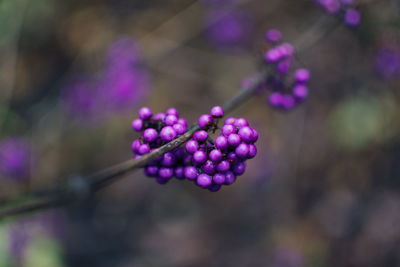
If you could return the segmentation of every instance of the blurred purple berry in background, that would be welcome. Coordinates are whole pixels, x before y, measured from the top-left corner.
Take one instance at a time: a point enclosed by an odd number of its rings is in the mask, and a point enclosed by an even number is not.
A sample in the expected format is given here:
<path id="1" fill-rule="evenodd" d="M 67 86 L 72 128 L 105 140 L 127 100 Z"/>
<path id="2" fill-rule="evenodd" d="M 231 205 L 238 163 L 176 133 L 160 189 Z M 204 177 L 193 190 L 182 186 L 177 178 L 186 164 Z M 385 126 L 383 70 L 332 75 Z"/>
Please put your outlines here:
<path id="1" fill-rule="evenodd" d="M 0 176 L 8 179 L 16 181 L 23 182 L 27 180 L 29 175 L 30 161 L 31 152 L 29 147 L 25 140 L 19 138 L 13 137 L 9 137 L 0 141 Z"/>
<path id="2" fill-rule="evenodd" d="M 386 45 L 381 47 L 377 54 L 375 58 L 375 68 L 378 75 L 384 79 L 396 79 L 400 78 L 400 46 Z"/>
<path id="3" fill-rule="evenodd" d="M 129 110 L 144 99 L 147 96 L 150 86 L 149 74 L 141 62 L 140 54 L 136 45 L 132 38 L 123 36 L 117 39 L 110 45 L 106 53 L 105 60 L 105 65 L 103 69 L 99 74 L 84 76 L 66 85 L 63 89 L 62 95 L 65 109 L 72 115 L 77 118 L 87 119 L 96 121 L 103 118 L 107 117 L 114 112 L 121 112 Z"/>
<path id="4" fill-rule="evenodd" d="M 206 32 L 207 36 L 211 43 L 215 45 L 215 47 L 223 50 L 225 48 L 230 48 L 234 49 L 247 47 L 251 39 L 250 37 L 253 30 L 253 25 L 252 21 L 250 17 L 245 11 L 241 10 L 235 10 L 227 11 L 222 9 L 220 10 L 210 10 L 205 17 Z"/>
<path id="5" fill-rule="evenodd" d="M 355 26 L 359 25 L 359 24 L 361 20 L 361 16 L 360 12 L 354 9 L 349 9 L 345 11 L 345 14 L 344 19 L 345 23 L 349 26 Z"/>

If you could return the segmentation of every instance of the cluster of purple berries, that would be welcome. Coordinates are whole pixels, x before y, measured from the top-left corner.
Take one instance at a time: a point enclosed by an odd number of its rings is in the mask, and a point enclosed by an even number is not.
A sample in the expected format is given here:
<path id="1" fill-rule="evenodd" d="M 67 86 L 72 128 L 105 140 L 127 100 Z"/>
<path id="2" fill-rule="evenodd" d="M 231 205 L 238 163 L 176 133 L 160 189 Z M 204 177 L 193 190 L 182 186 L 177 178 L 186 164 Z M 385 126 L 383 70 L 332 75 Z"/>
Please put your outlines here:
<path id="1" fill-rule="evenodd" d="M 327 13 L 332 14 L 339 15 L 343 16 L 343 19 L 345 23 L 349 26 L 356 26 L 360 24 L 361 18 L 361 14 L 356 8 L 357 4 L 357 0 L 317 0 L 317 2 Z"/>
<path id="2" fill-rule="evenodd" d="M 257 151 L 255 144 L 258 138 L 257 130 L 251 128 L 247 120 L 243 118 L 227 118 L 221 130 L 221 135 L 214 140 L 210 138 L 208 131 L 216 131 L 218 121 L 225 114 L 221 107 L 217 106 L 212 108 L 210 114 L 204 114 L 199 117 L 198 124 L 201 130 L 195 132 L 192 138 L 185 145 L 163 155 L 154 161 L 145 166 L 145 174 L 150 177 L 154 177 L 158 183 L 165 184 L 173 177 L 182 180 L 190 180 L 200 187 L 214 192 L 219 190 L 222 185 L 229 185 L 235 182 L 236 178 L 244 173 L 246 168 L 246 160 L 256 157 Z M 132 149 L 137 157 L 148 153 L 165 143 L 170 141 L 186 131 L 187 125 L 186 120 L 178 117 L 177 109 L 169 109 L 164 113 L 160 113 L 153 116 L 150 108 L 142 108 L 139 112 L 139 119 L 135 119 L 132 124 L 134 130 L 143 134 L 132 143 Z M 179 126 L 174 125 L 182 125 L 185 131 L 181 130 Z M 169 116 L 177 117 L 175 119 Z"/>
<path id="3" fill-rule="evenodd" d="M 280 31 L 275 29 L 271 29 L 266 32 L 265 37 L 268 43 L 272 44 L 274 46 L 267 50 L 264 57 L 266 63 L 274 69 L 274 73 L 267 78 L 267 86 L 274 91 L 269 95 L 268 102 L 272 107 L 279 108 L 285 110 L 289 110 L 295 107 L 306 99 L 308 95 L 308 87 L 307 85 L 310 79 L 310 73 L 308 69 L 302 68 L 296 69 L 292 74 L 292 78 L 288 86 L 286 81 L 294 62 L 295 52 L 294 48 L 290 43 L 282 42 L 282 35 Z"/>

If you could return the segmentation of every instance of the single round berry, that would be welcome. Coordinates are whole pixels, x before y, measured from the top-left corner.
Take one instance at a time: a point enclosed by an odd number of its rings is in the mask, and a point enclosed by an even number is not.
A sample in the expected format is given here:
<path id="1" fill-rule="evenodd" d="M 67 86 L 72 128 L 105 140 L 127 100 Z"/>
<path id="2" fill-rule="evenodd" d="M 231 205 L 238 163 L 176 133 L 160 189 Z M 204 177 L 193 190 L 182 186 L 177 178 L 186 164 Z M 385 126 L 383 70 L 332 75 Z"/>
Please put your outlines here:
<path id="1" fill-rule="evenodd" d="M 178 118 L 174 115 L 167 115 L 164 120 L 164 123 L 169 126 L 171 126 L 177 123 L 178 122 Z"/>
<path id="2" fill-rule="evenodd" d="M 358 11 L 354 9 L 347 9 L 345 13 L 344 19 L 345 23 L 349 26 L 356 26 L 360 24 L 361 18 L 361 13 Z"/>
<path id="3" fill-rule="evenodd" d="M 193 140 L 189 140 L 185 145 L 185 148 L 187 152 L 191 154 L 195 153 L 199 149 L 199 145 L 197 141 Z"/>
<path id="4" fill-rule="evenodd" d="M 208 136 L 208 133 L 205 131 L 204 130 L 200 130 L 200 131 L 195 132 L 193 136 L 193 139 L 199 142 L 203 142 L 207 140 Z"/>
<path id="5" fill-rule="evenodd" d="M 283 95 L 281 93 L 277 92 L 274 92 L 270 94 L 268 98 L 268 103 L 273 107 L 280 107 L 282 103 Z"/>
<path id="6" fill-rule="evenodd" d="M 249 145 L 245 143 L 241 143 L 240 145 L 236 147 L 235 152 L 238 157 L 242 158 L 246 158 L 248 156 L 249 150 Z"/>
<path id="7" fill-rule="evenodd" d="M 231 147 L 235 147 L 239 145 L 241 143 L 241 139 L 239 135 L 237 134 L 230 134 L 228 137 L 228 143 Z"/>
<path id="8" fill-rule="evenodd" d="M 150 146 L 147 144 L 141 144 L 138 149 L 138 154 L 140 155 L 144 155 L 150 152 Z"/>
<path id="9" fill-rule="evenodd" d="M 257 148 L 254 144 L 250 144 L 249 147 L 249 151 L 247 155 L 247 158 L 252 159 L 250 158 L 254 158 L 257 154 Z"/>
<path id="10" fill-rule="evenodd" d="M 235 164 L 232 169 L 232 170 L 234 174 L 239 176 L 243 174 L 245 172 L 246 168 L 246 163 L 244 162 L 240 162 L 236 164 Z"/>
<path id="11" fill-rule="evenodd" d="M 225 175 L 225 185 L 229 185 L 233 184 L 236 180 L 236 175 L 232 172 L 226 172 Z"/>
<path id="12" fill-rule="evenodd" d="M 278 48 L 281 54 L 286 57 L 291 56 L 294 54 L 294 48 L 291 44 L 287 43 L 284 43 L 280 45 L 279 48 Z"/>
<path id="13" fill-rule="evenodd" d="M 143 133 L 143 137 L 144 141 L 148 142 L 149 143 L 153 142 L 154 141 L 158 138 L 158 133 L 155 129 L 151 128 L 146 129 Z"/>
<path id="14" fill-rule="evenodd" d="M 222 152 L 221 151 L 217 149 L 213 149 L 209 154 L 209 158 L 212 162 L 217 163 L 221 161 L 223 156 Z"/>
<path id="15" fill-rule="evenodd" d="M 176 178 L 179 179 L 183 179 L 185 178 L 184 171 L 184 167 L 180 166 L 178 167 L 176 167 L 174 171 L 175 175 Z"/>
<path id="16" fill-rule="evenodd" d="M 184 176 L 189 180 L 195 180 L 198 176 L 198 172 L 197 168 L 196 168 L 192 166 L 188 166 L 184 168 Z"/>
<path id="17" fill-rule="evenodd" d="M 164 154 L 161 161 L 161 164 L 166 167 L 170 167 L 174 165 L 176 162 L 176 158 L 174 154 L 170 152 L 168 152 Z"/>
<path id="18" fill-rule="evenodd" d="M 163 141 L 168 142 L 172 141 L 176 136 L 177 135 L 174 129 L 170 126 L 167 126 L 163 128 L 160 133 L 160 136 Z"/>
<path id="19" fill-rule="evenodd" d="M 141 144 L 139 139 L 136 139 L 132 142 L 131 147 L 133 153 L 138 153 L 139 149 Z"/>
<path id="20" fill-rule="evenodd" d="M 178 123 L 176 124 L 175 124 L 172 126 L 173 128 L 177 134 L 177 135 L 181 135 L 185 133 L 187 129 L 186 128 L 184 125 Z"/>
<path id="21" fill-rule="evenodd" d="M 174 174 L 174 170 L 173 168 L 169 168 L 163 167 L 164 168 L 160 168 L 158 173 L 159 177 L 164 179 L 168 179 L 172 178 L 172 177 Z"/>
<path id="22" fill-rule="evenodd" d="M 215 145 L 218 149 L 222 150 L 226 150 L 228 147 L 228 140 L 227 138 L 223 136 L 220 136 L 215 139 Z"/>
<path id="23" fill-rule="evenodd" d="M 293 97 L 294 96 L 288 95 L 283 95 L 281 105 L 281 107 L 287 110 L 291 109 L 295 107 L 295 101 Z"/>
<path id="24" fill-rule="evenodd" d="M 258 140 L 259 136 L 258 132 L 254 129 L 253 130 L 253 139 L 252 143 L 254 143 Z"/>
<path id="25" fill-rule="evenodd" d="M 253 142 L 254 137 L 253 134 L 253 129 L 247 126 L 245 126 L 239 130 L 238 134 L 243 141 L 247 143 L 249 143 Z"/>
<path id="26" fill-rule="evenodd" d="M 275 63 L 279 61 L 281 57 L 281 54 L 278 49 L 273 48 L 271 49 L 270 49 L 265 53 L 264 58 L 268 63 Z"/>
<path id="27" fill-rule="evenodd" d="M 207 189 L 212 192 L 216 192 L 220 190 L 221 189 L 221 185 L 215 184 L 213 184 Z"/>
<path id="28" fill-rule="evenodd" d="M 227 158 L 227 161 L 231 163 L 230 164 L 234 165 L 235 164 L 239 162 L 240 160 L 236 153 L 234 152 L 229 152 L 226 158 Z"/>
<path id="29" fill-rule="evenodd" d="M 150 177 L 156 177 L 158 174 L 159 168 L 156 166 L 149 166 L 145 167 L 145 174 Z"/>
<path id="30" fill-rule="evenodd" d="M 143 128 L 143 121 L 140 119 L 136 119 L 132 121 L 132 129 L 138 132 L 142 130 Z"/>
<path id="31" fill-rule="evenodd" d="M 228 136 L 233 133 L 236 133 L 236 129 L 233 125 L 227 124 L 229 125 L 224 125 L 221 130 L 222 135 L 227 136 Z"/>
<path id="32" fill-rule="evenodd" d="M 188 124 L 187 120 L 183 118 L 179 118 L 177 123 L 183 125 L 186 129 L 188 125 Z"/>
<path id="33" fill-rule="evenodd" d="M 296 77 L 294 78 L 297 83 L 307 83 L 310 79 L 310 74 L 309 70 L 305 69 L 297 69 L 294 75 Z"/>
<path id="34" fill-rule="evenodd" d="M 222 161 L 216 166 L 216 170 L 219 172 L 225 172 L 229 170 L 231 166 L 231 165 L 228 160 L 224 160 Z"/>
<path id="35" fill-rule="evenodd" d="M 276 65 L 276 69 L 278 73 L 283 74 L 287 74 L 289 71 L 292 64 L 291 58 L 287 58 L 281 61 Z"/>
<path id="36" fill-rule="evenodd" d="M 221 185 L 225 183 L 225 175 L 221 173 L 216 173 L 213 177 L 212 179 L 215 184 Z"/>
<path id="37" fill-rule="evenodd" d="M 241 128 L 244 127 L 249 126 L 249 124 L 247 120 L 243 118 L 238 118 L 237 120 L 236 118 L 236 122 L 235 120 L 234 126 Z"/>
<path id="38" fill-rule="evenodd" d="M 203 164 L 207 159 L 207 154 L 203 151 L 200 150 L 196 151 L 193 155 L 193 163 L 198 164 Z"/>
<path id="39" fill-rule="evenodd" d="M 207 188 L 211 186 L 212 184 L 212 177 L 208 175 L 203 173 L 198 176 L 196 181 L 197 185 L 198 185 L 203 188 Z"/>
<path id="40" fill-rule="evenodd" d="M 147 107 L 144 107 L 139 110 L 139 118 L 143 120 L 146 120 L 151 118 L 152 114 L 153 114 L 151 109 Z"/>
<path id="41" fill-rule="evenodd" d="M 217 118 L 222 118 L 224 115 L 224 111 L 222 107 L 218 106 L 214 106 L 213 108 L 212 106 L 210 113 L 212 117 Z"/>
<path id="42" fill-rule="evenodd" d="M 179 113 L 177 109 L 175 108 L 171 108 L 167 109 L 165 113 L 168 115 L 173 115 L 177 117 L 179 117 Z"/>
<path id="43" fill-rule="evenodd" d="M 165 113 L 158 113 L 153 116 L 153 120 L 160 121 L 164 121 L 165 117 L 166 117 Z"/>
<path id="44" fill-rule="evenodd" d="M 224 123 L 226 125 L 234 125 L 236 119 L 232 117 L 230 117 L 226 119 Z"/>
<path id="45" fill-rule="evenodd" d="M 293 96 L 296 101 L 302 101 L 306 99 L 308 95 L 308 87 L 300 84 L 301 85 L 296 85 L 293 89 Z"/>
<path id="46" fill-rule="evenodd" d="M 215 166 L 213 162 L 209 160 L 207 160 L 202 166 L 202 168 L 201 168 L 203 172 L 209 175 L 213 175 L 215 172 Z"/>
<path id="47" fill-rule="evenodd" d="M 282 36 L 281 32 L 279 30 L 273 29 L 269 29 L 265 34 L 265 38 L 268 42 L 275 43 L 281 40 Z"/>
<path id="48" fill-rule="evenodd" d="M 207 114 L 204 114 L 200 116 L 198 120 L 198 124 L 201 129 L 208 129 L 214 122 L 214 120 L 211 115 Z"/>

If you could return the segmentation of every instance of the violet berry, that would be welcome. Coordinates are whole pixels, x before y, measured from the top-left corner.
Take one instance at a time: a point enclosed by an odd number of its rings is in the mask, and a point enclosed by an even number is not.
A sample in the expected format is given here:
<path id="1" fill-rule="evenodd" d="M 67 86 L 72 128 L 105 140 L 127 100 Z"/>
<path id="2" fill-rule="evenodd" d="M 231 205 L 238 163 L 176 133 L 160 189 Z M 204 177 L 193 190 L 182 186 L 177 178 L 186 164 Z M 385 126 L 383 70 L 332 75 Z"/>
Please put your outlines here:
<path id="1" fill-rule="evenodd" d="M 198 124 L 201 129 L 208 129 L 214 122 L 214 120 L 211 115 L 207 114 L 204 114 L 200 116 L 198 120 Z"/>
<path id="2" fill-rule="evenodd" d="M 153 114 L 151 109 L 147 107 L 144 107 L 139 110 L 139 118 L 143 120 L 146 120 L 151 118 L 152 114 Z"/>
<path id="3" fill-rule="evenodd" d="M 224 111 L 222 107 L 218 106 L 214 106 L 213 108 L 212 106 L 210 113 L 212 117 L 217 118 L 222 118 L 224 115 Z"/>
<path id="4" fill-rule="evenodd" d="M 174 129 L 170 126 L 167 126 L 163 128 L 160 133 L 160 136 L 163 141 L 168 142 L 172 141 L 176 136 L 177 135 Z"/>
<path id="5" fill-rule="evenodd" d="M 198 185 L 203 188 L 207 188 L 211 186 L 212 184 L 212 180 L 211 176 L 208 175 L 203 173 L 198 176 L 196 181 L 197 185 Z"/>

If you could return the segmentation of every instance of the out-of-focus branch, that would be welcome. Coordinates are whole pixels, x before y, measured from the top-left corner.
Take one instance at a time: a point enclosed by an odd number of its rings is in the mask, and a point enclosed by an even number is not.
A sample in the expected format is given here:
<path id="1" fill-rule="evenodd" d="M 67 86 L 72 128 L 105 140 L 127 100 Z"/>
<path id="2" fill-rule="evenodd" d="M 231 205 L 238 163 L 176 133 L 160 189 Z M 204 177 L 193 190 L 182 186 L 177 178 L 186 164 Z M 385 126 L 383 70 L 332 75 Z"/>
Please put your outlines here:
<path id="1" fill-rule="evenodd" d="M 81 187 L 69 185 L 63 186 L 57 189 L 46 192 L 38 193 L 32 193 L 30 197 L 25 201 L 21 201 L 21 199 L 12 200 L 2 205 L 8 208 L 0 209 L 0 221 L 11 216 L 20 215 L 68 204 L 81 199 L 82 193 L 87 196 L 116 181 L 124 175 L 140 168 L 167 152 L 171 151 L 180 146 L 190 139 L 195 132 L 199 129 L 198 125 L 194 125 L 188 132 L 154 151 L 135 160 L 129 160 L 113 166 L 85 178 L 80 179 L 82 185 Z M 241 90 L 222 106 L 226 113 L 230 113 L 250 99 L 255 92 L 264 81 L 270 71 L 266 67 L 253 76 L 250 83 L 246 87 Z M 318 20 L 317 24 L 313 26 L 302 34 L 300 39 L 295 42 L 297 52 L 301 52 L 309 48 L 322 38 L 332 29 L 335 21 L 325 16 L 323 20 Z"/>

